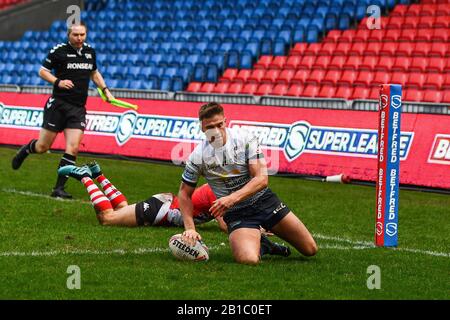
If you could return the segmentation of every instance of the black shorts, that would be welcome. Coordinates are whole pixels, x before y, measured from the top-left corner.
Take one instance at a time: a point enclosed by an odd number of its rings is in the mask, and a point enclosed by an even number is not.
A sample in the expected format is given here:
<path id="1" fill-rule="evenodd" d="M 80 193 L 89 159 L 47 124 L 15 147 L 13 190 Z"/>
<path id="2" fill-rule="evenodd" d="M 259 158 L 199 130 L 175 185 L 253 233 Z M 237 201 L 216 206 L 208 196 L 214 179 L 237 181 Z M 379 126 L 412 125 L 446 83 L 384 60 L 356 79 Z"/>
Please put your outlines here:
<path id="1" fill-rule="evenodd" d="M 258 229 L 262 227 L 267 230 L 269 230 L 284 218 L 291 210 L 268 188 L 265 193 L 251 206 L 237 210 L 238 211 L 229 212 L 224 215 L 224 220 L 227 225 L 229 234 L 235 230 L 241 228 L 251 228 Z"/>
<path id="2" fill-rule="evenodd" d="M 154 222 L 160 210 L 164 203 L 158 199 L 152 196 L 146 200 L 141 202 L 137 203 L 135 207 L 135 212 L 137 224 L 139 226 L 144 226 L 153 225 Z"/>
<path id="3" fill-rule="evenodd" d="M 47 102 L 44 108 L 43 124 L 42 127 L 51 131 L 56 132 L 60 132 L 67 128 L 84 130 L 86 126 L 86 109 L 83 107 L 76 106 L 66 102 L 58 98 L 50 97 Z"/>

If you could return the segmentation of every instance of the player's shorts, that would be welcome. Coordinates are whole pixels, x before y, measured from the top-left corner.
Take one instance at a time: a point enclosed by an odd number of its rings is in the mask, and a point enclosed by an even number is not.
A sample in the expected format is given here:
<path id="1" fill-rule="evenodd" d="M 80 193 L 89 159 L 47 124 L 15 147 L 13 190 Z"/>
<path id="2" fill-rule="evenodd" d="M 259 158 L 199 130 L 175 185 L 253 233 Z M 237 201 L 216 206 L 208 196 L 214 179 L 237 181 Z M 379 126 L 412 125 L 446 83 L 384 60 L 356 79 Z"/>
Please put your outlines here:
<path id="1" fill-rule="evenodd" d="M 227 225 L 229 234 L 235 230 L 241 228 L 248 228 L 259 229 L 262 227 L 267 230 L 269 230 L 284 218 L 291 210 L 268 188 L 264 194 L 251 206 L 237 210 L 237 211 L 226 213 L 224 216 L 224 220 Z"/>
<path id="2" fill-rule="evenodd" d="M 152 196 L 146 200 L 141 202 L 137 203 L 135 207 L 135 212 L 137 224 L 139 226 L 143 226 L 154 225 L 159 213 L 160 214 L 162 207 L 166 203 Z"/>
<path id="3" fill-rule="evenodd" d="M 47 102 L 44 108 L 43 124 L 42 127 L 48 130 L 55 132 L 60 132 L 67 128 L 74 129 L 79 129 L 84 131 L 86 124 L 86 109 L 83 107 L 76 106 L 69 103 L 58 98 L 50 97 Z"/>

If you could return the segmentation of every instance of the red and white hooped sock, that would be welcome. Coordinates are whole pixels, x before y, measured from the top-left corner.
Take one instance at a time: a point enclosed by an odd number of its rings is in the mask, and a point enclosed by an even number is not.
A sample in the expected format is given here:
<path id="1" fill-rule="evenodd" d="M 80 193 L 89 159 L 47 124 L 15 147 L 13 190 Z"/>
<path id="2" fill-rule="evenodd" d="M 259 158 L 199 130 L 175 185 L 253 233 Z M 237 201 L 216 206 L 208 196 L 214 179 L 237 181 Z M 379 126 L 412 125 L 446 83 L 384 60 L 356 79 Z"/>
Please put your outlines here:
<path id="1" fill-rule="evenodd" d="M 113 208 L 109 200 L 105 196 L 102 191 L 100 191 L 96 184 L 95 184 L 91 178 L 87 177 L 86 177 L 81 180 L 81 181 L 86 188 L 89 195 L 92 203 L 94 207 L 97 212 L 101 212 Z"/>
<path id="2" fill-rule="evenodd" d="M 117 190 L 115 186 L 111 184 L 111 183 L 103 174 L 99 176 L 98 175 L 97 179 L 102 189 L 114 208 L 116 208 L 121 202 L 126 201 L 127 201 L 126 197 L 118 190 Z"/>

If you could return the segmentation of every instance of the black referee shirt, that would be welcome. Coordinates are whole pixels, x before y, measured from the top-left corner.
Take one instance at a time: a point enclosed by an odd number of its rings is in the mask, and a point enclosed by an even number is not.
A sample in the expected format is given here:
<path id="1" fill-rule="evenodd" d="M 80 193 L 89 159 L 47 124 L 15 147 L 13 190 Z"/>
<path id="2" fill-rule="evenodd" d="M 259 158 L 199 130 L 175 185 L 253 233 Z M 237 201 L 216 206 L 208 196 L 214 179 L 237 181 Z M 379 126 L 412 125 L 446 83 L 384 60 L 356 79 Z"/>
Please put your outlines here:
<path id="1" fill-rule="evenodd" d="M 61 80 L 70 80 L 74 83 L 74 88 L 68 90 L 57 87 L 53 87 L 53 97 L 59 98 L 69 103 L 77 106 L 84 107 L 87 99 L 91 73 L 97 69 L 96 60 L 96 54 L 94 49 L 84 42 L 82 49 L 77 50 L 68 43 L 61 43 L 52 48 L 43 63 L 43 68 L 51 72 L 53 70 L 56 77 Z"/>

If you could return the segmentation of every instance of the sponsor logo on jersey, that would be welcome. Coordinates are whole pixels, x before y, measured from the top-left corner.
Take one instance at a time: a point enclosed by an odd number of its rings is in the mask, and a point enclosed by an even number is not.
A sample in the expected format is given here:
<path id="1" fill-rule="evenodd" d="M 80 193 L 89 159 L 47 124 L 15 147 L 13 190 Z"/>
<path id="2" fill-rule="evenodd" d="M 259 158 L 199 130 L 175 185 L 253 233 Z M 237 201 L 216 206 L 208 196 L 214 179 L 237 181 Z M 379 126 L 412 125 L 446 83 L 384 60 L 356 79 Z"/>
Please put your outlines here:
<path id="1" fill-rule="evenodd" d="M 85 53 L 86 60 L 87 59 L 92 59 L 92 55 L 89 53 Z"/>
<path id="2" fill-rule="evenodd" d="M 78 55 L 74 54 L 67 54 L 67 57 L 75 57 Z"/>
<path id="3" fill-rule="evenodd" d="M 290 124 L 266 123 L 234 120 L 230 122 L 230 127 L 238 127 L 246 129 L 259 138 L 260 144 L 264 147 L 270 149 L 283 151 L 287 160 L 292 162 L 304 153 L 321 154 L 369 158 L 376 158 L 378 146 L 378 130 L 335 127 L 315 126 L 306 121 L 300 121 Z M 400 143 L 400 159 L 404 161 L 407 157 L 412 144 L 414 132 L 401 132 Z"/>
<path id="4" fill-rule="evenodd" d="M 450 165 L 450 135 L 446 134 L 436 134 L 430 153 L 428 160 L 429 163 L 433 163 L 445 165 Z"/>
<path id="5" fill-rule="evenodd" d="M 67 69 L 70 70 L 93 70 L 93 64 L 89 63 L 68 63 L 67 65 Z"/>

